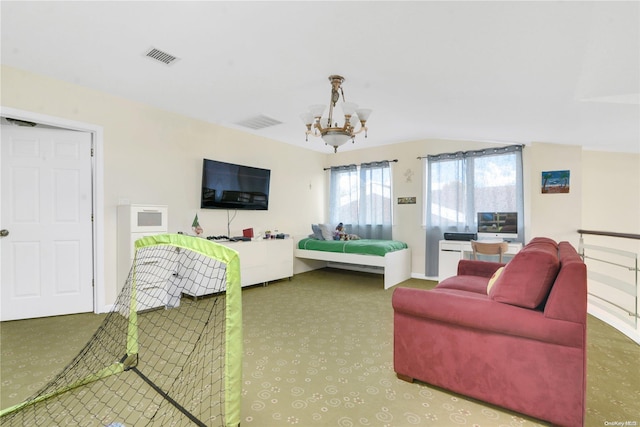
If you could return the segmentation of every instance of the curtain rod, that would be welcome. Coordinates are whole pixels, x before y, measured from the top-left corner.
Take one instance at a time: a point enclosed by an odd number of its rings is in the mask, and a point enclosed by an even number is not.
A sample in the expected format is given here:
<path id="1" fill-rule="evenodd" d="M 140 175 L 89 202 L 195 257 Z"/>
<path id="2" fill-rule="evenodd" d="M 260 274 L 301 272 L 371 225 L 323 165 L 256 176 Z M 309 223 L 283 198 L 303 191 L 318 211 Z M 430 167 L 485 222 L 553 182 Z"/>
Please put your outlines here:
<path id="1" fill-rule="evenodd" d="M 363 165 L 364 164 L 376 163 L 385 162 L 398 162 L 398 159 L 395 159 L 391 160 L 385 160 L 369 162 L 365 162 L 358 165 L 359 166 Z M 338 166 L 332 166 L 335 167 L 339 167 L 352 166 L 350 165 L 342 165 Z M 329 170 L 332 168 L 330 167 L 322 169 L 325 170 L 323 171 Z"/>
<path id="2" fill-rule="evenodd" d="M 515 144 L 507 146 L 492 148 L 490 147 L 482 149 L 476 150 L 463 151 L 459 151 L 454 153 L 446 153 L 436 154 L 439 155 L 452 155 L 461 153 L 463 154 L 467 154 L 480 153 L 486 151 L 498 151 L 510 148 L 511 147 L 519 147 L 524 148 L 526 144 Z M 426 158 L 427 158 L 431 155 L 427 155 L 425 156 L 419 156 L 416 158 L 420 160 Z"/>

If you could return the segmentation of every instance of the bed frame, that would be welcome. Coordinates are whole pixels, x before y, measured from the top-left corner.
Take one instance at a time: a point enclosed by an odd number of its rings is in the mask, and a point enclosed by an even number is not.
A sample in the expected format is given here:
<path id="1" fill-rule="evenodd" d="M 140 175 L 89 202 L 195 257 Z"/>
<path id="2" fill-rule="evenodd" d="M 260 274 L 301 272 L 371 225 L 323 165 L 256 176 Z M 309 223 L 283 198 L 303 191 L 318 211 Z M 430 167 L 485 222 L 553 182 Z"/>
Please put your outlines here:
<path id="1" fill-rule="evenodd" d="M 385 256 L 330 252 L 301 249 L 298 248 L 298 243 L 301 238 L 295 238 L 294 254 L 296 258 L 324 261 L 328 267 L 338 268 L 382 274 L 384 275 L 384 289 L 387 289 L 410 278 L 411 276 L 411 249 L 408 248 L 387 253 Z"/>

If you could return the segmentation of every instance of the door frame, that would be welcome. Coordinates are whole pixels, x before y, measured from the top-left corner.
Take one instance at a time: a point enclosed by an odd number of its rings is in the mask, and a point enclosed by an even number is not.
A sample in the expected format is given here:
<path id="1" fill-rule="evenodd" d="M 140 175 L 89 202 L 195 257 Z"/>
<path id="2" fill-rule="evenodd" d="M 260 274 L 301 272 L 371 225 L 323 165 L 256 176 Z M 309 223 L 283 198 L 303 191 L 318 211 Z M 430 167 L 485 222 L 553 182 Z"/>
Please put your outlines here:
<path id="1" fill-rule="evenodd" d="M 92 210 L 93 214 L 92 231 L 93 265 L 93 301 L 94 313 L 100 313 L 107 312 L 109 308 L 106 304 L 106 294 L 104 270 L 105 261 L 104 238 L 104 173 L 103 140 L 103 127 L 93 124 L 65 119 L 4 106 L 0 106 L 0 113 L 1 117 L 7 117 L 65 129 L 90 133 L 93 145 L 92 170 Z"/>

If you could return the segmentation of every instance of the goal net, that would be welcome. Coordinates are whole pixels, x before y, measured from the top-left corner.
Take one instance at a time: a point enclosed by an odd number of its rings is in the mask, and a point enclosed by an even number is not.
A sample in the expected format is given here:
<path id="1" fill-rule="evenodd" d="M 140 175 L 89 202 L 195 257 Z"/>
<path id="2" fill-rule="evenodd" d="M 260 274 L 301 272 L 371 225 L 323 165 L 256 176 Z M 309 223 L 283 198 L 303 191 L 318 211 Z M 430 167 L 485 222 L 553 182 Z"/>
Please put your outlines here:
<path id="1" fill-rule="evenodd" d="M 174 234 L 145 237 L 135 242 L 135 257 L 127 280 L 112 310 L 83 349 L 56 377 L 28 400 L 0 412 L 0 425 L 5 426 L 155 426 L 238 426 L 240 422 L 241 367 L 242 345 L 241 290 L 238 253 L 231 249 L 204 239 Z"/>

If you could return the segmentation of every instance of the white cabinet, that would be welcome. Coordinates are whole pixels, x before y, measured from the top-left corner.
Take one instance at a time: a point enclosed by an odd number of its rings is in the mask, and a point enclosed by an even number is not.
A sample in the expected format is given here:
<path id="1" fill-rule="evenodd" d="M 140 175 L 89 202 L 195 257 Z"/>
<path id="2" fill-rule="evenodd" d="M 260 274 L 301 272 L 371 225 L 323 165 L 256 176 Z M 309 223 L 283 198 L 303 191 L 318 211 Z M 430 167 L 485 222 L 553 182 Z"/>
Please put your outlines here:
<path id="1" fill-rule="evenodd" d="M 179 261 L 176 267 L 176 273 L 172 281 L 172 285 L 177 289 L 181 290 L 181 293 L 189 296 L 196 297 L 214 294 L 225 291 L 227 283 L 223 280 L 226 278 L 226 264 L 220 261 L 211 259 L 207 256 L 193 252 L 189 252 L 188 257 L 184 251 L 185 257 L 179 257 Z"/>
<path id="2" fill-rule="evenodd" d="M 257 284 L 264 284 L 268 282 L 285 278 L 289 278 L 293 276 L 293 239 L 261 239 L 263 240 L 228 242 L 215 242 L 233 249 L 239 253 L 240 263 L 241 287 Z M 185 293 L 192 296 L 200 296 L 204 293 L 193 290 L 184 290 Z"/>
<path id="3" fill-rule="evenodd" d="M 237 251 L 240 257 L 241 279 L 242 286 L 247 286 L 292 277 L 293 275 L 293 239 L 261 239 L 263 240 L 228 242 L 223 242 L 222 244 Z"/>
<path id="4" fill-rule="evenodd" d="M 439 252 L 438 271 L 439 281 L 446 279 L 447 277 L 456 276 L 458 263 L 461 259 L 470 259 L 472 252 L 471 243 L 467 241 L 457 241 L 441 240 L 439 243 Z M 505 262 L 522 249 L 522 243 L 509 243 L 507 252 L 505 254 Z"/>
<path id="5" fill-rule="evenodd" d="M 168 233 L 168 207 L 163 205 L 133 205 L 119 205 L 117 212 L 117 282 L 118 290 L 122 288 L 126 281 L 133 263 L 135 252 L 135 241 L 145 236 Z M 140 274 L 138 278 L 140 283 L 137 290 L 139 294 L 138 301 L 138 310 L 142 310 L 172 304 L 171 299 L 166 289 L 166 280 L 159 282 L 145 279 L 146 275 Z M 150 260 L 140 260 L 150 267 L 156 261 Z"/>
<path id="6" fill-rule="evenodd" d="M 441 281 L 445 278 L 457 275 L 457 266 L 460 259 L 462 259 L 462 248 L 459 242 L 439 241 L 439 249 L 438 272 L 439 280 Z"/>

